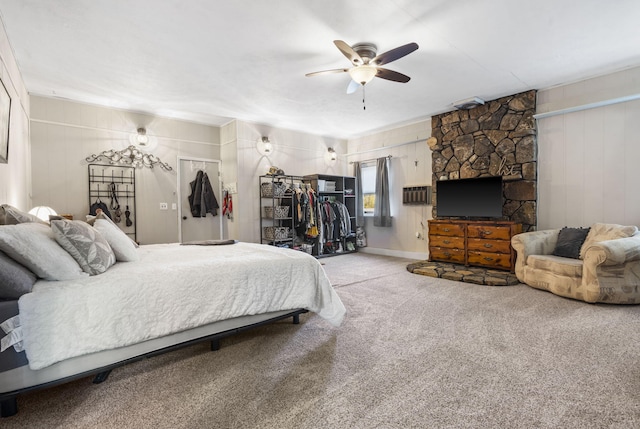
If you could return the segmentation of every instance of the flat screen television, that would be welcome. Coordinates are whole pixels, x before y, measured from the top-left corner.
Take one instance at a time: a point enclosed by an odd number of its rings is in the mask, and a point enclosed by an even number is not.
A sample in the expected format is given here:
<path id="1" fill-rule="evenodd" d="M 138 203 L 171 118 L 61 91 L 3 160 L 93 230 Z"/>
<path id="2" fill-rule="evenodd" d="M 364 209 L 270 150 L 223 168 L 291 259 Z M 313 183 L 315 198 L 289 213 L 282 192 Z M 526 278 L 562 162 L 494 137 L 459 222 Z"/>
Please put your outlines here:
<path id="1" fill-rule="evenodd" d="M 486 218 L 503 218 L 503 189 L 501 176 L 492 176 L 479 178 L 450 180 L 440 180 L 436 182 L 436 189 L 437 217 L 451 217 L 471 219 Z"/>

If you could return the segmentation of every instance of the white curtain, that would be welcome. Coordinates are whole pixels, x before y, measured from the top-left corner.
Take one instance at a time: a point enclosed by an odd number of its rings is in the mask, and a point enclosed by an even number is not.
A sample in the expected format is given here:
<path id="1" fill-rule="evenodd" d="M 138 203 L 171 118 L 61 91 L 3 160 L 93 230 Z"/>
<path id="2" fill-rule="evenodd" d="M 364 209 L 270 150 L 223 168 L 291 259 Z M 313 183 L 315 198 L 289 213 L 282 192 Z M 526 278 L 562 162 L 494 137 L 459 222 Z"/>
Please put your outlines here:
<path id="1" fill-rule="evenodd" d="M 388 164 L 388 157 L 377 158 L 375 198 L 374 213 L 374 226 L 383 227 L 391 227 L 390 198 Z"/>

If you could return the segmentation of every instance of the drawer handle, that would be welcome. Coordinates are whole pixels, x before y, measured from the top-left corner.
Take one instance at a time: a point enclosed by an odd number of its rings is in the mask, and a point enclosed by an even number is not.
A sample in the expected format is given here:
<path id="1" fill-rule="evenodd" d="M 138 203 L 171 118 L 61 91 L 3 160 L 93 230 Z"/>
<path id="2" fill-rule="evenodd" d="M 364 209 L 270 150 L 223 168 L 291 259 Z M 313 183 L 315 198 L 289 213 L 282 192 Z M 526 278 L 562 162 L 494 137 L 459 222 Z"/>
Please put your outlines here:
<path id="1" fill-rule="evenodd" d="M 495 258 L 487 257 L 482 258 L 486 261 L 493 261 L 494 259 Z"/>
<path id="2" fill-rule="evenodd" d="M 447 252 L 445 252 L 444 255 L 446 258 L 450 258 L 451 256 L 451 254 Z"/>
<path id="3" fill-rule="evenodd" d="M 481 231 L 479 232 L 483 235 L 488 235 L 492 234 L 492 231 L 488 230 L 483 230 L 485 231 Z"/>
<path id="4" fill-rule="evenodd" d="M 484 246 L 486 248 L 491 248 L 494 246 L 490 243 L 485 243 Z"/>
<path id="5" fill-rule="evenodd" d="M 448 240 L 444 240 L 444 244 L 450 244 L 450 241 Z"/>
<path id="6" fill-rule="evenodd" d="M 443 228 L 444 233 L 445 232 L 449 232 L 451 230 L 448 228 Z"/>

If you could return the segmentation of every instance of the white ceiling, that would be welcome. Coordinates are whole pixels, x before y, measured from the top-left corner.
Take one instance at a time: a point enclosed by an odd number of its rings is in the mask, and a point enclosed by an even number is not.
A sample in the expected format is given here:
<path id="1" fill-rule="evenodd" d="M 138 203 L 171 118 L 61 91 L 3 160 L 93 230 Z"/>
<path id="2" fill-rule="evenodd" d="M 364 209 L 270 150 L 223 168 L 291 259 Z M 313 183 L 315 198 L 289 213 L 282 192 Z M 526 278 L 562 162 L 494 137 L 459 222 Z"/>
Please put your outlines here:
<path id="1" fill-rule="evenodd" d="M 540 89 L 640 65 L 640 0 L 545 0 L 525 1 L 503 0 L 305 0 L 64 0 L 0 0 L 0 13 L 29 93 L 57 97 L 221 126 L 233 118 L 338 138 L 354 137 L 451 110 L 451 102 L 475 96 L 489 100 L 531 89 Z M 308 72 L 351 66 L 332 42 L 338 38 L 352 45 L 361 41 L 377 44 L 379 53 L 413 41 L 421 47 L 416 52 L 385 66 L 413 78 L 406 84 L 376 79 L 366 86 L 366 111 L 362 103 L 362 90 L 347 96 L 348 73 L 305 77 Z"/>

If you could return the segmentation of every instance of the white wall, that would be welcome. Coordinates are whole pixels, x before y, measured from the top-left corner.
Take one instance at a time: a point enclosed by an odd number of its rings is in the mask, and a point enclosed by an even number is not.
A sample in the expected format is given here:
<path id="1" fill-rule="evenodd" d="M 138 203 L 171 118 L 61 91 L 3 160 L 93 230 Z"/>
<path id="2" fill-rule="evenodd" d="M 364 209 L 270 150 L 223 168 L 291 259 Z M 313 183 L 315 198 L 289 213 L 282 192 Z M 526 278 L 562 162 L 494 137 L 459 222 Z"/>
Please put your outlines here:
<path id="1" fill-rule="evenodd" d="M 559 228 L 565 226 L 588 226 L 595 222 L 615 223 L 640 226 L 640 135 L 637 124 L 640 118 L 640 99 L 601 107 L 550 116 L 538 120 L 539 180 L 538 185 L 538 229 Z M 622 97 L 640 94 L 640 68 L 635 68 L 575 83 L 539 91 L 537 113 L 547 113 Z"/>
<path id="2" fill-rule="evenodd" d="M 10 204 L 22 210 L 29 210 L 31 206 L 31 176 L 29 130 L 29 117 L 30 111 L 29 98 L 4 29 L 4 25 L 0 25 L 0 78 L 11 98 L 8 163 L 0 163 L 0 204 Z"/>
<path id="3" fill-rule="evenodd" d="M 235 120 L 236 129 L 237 159 L 237 177 L 238 193 L 234 198 L 234 225 L 228 228 L 236 232 L 228 237 L 243 241 L 260 242 L 260 209 L 259 176 L 266 174 L 271 166 L 277 166 L 288 175 L 300 176 L 316 174 L 346 175 L 346 160 L 343 154 L 346 153 L 347 144 L 345 140 L 330 138 Z M 257 142 L 263 136 L 268 136 L 273 145 L 273 153 L 268 156 L 261 155 L 257 149 Z M 339 155 L 338 161 L 331 163 L 327 162 L 327 150 L 331 146 Z"/>
<path id="4" fill-rule="evenodd" d="M 89 209 L 87 156 L 111 149 L 123 149 L 130 145 L 130 136 L 140 127 L 145 127 L 150 140 L 147 151 L 173 166 L 173 171 L 168 172 L 159 168 L 142 168 L 136 170 L 137 239 L 144 244 L 178 242 L 178 221 L 177 210 L 159 210 L 159 202 L 177 203 L 177 156 L 188 156 L 200 158 L 220 159 L 220 128 L 163 118 L 127 111 L 44 97 L 31 97 L 31 127 L 33 198 L 33 205 L 46 205 L 52 207 L 59 213 L 70 213 L 77 219 L 84 219 Z"/>
<path id="5" fill-rule="evenodd" d="M 402 188 L 406 186 L 431 185 L 432 168 L 431 152 L 425 141 L 431 136 L 431 121 L 427 120 L 361 137 L 348 141 L 349 153 L 348 161 L 361 161 L 391 155 L 389 172 L 390 176 L 392 227 L 374 227 L 372 217 L 365 217 L 365 229 L 368 247 L 361 250 L 367 252 L 419 259 L 426 259 L 428 254 L 427 221 L 432 218 L 432 205 L 402 205 Z M 349 165 L 349 175 L 354 175 L 353 168 Z M 420 238 L 416 238 L 416 233 L 420 233 Z"/>

